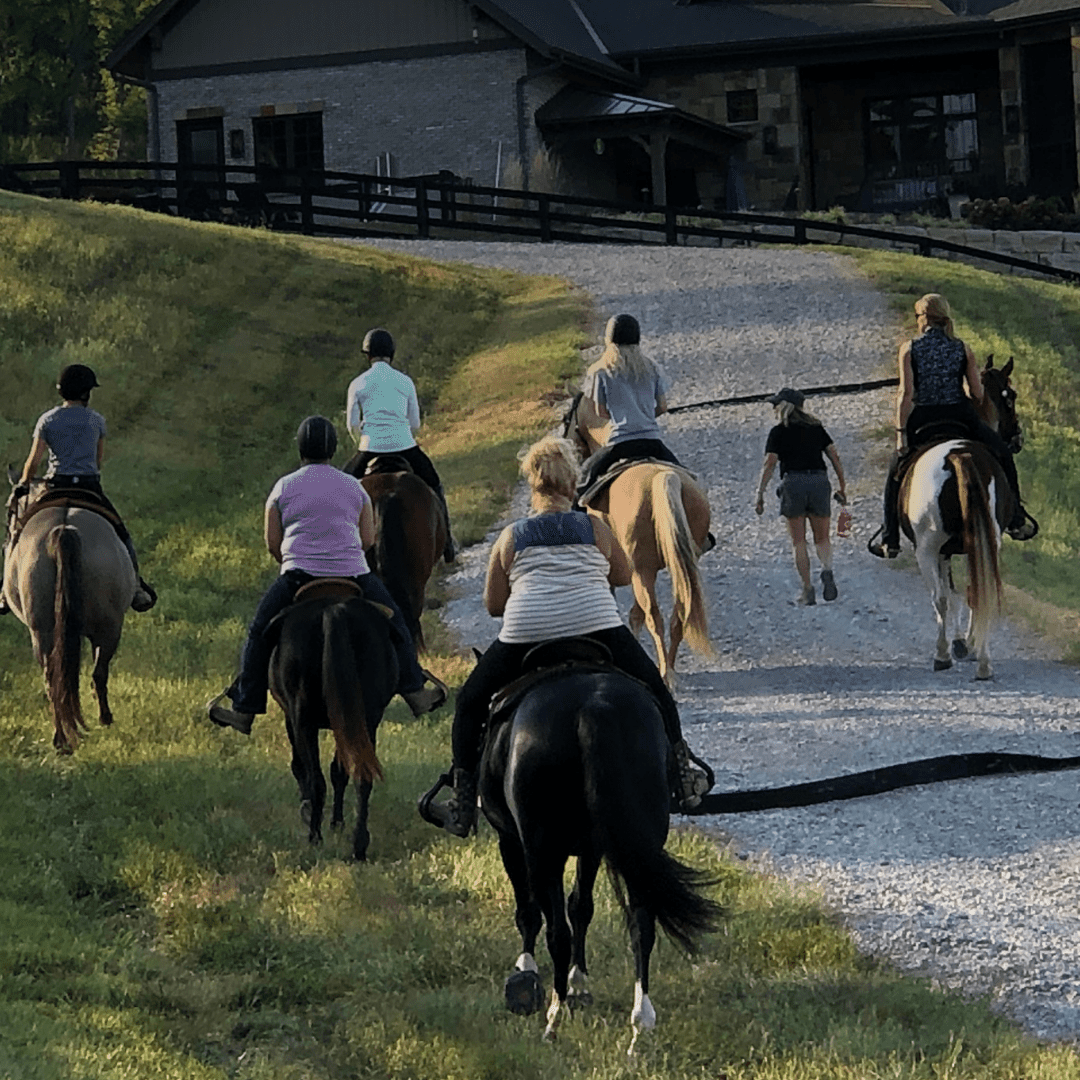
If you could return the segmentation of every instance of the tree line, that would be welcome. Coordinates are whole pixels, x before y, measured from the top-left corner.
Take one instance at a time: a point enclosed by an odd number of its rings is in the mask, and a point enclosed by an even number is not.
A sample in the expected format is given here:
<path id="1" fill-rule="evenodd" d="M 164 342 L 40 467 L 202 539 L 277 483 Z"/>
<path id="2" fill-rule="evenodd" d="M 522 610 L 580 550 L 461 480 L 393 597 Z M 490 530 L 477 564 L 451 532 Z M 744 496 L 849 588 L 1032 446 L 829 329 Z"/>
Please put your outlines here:
<path id="1" fill-rule="evenodd" d="M 107 55 L 151 8 L 156 0 L 0 0 L 0 163 L 73 158 L 117 159 L 146 157 L 145 93 L 142 88 L 119 81 L 103 68 Z"/>

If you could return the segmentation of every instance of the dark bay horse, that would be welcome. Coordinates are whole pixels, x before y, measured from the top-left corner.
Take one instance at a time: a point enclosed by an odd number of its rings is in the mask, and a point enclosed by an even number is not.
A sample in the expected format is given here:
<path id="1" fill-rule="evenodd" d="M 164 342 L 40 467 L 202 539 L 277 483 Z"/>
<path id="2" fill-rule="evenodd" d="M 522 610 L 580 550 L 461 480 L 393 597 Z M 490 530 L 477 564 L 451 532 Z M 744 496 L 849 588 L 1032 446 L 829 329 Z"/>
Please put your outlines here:
<path id="1" fill-rule="evenodd" d="M 93 652 L 92 680 L 102 725 L 112 724 L 113 717 L 108 700 L 109 665 L 120 642 L 124 619 L 139 584 L 130 556 L 111 522 L 102 514 L 64 500 L 51 500 L 30 516 L 12 544 L 12 534 L 5 539 L 3 592 L 11 610 L 30 631 L 35 657 L 43 670 L 54 723 L 53 745 L 63 754 L 74 751 L 86 726 L 82 713 L 79 681 L 83 637 L 89 639 Z M 44 484 L 35 482 L 30 500 L 19 500 L 19 511 L 25 515 L 28 503 L 44 491 Z"/>
<path id="2" fill-rule="evenodd" d="M 947 670 L 956 659 L 974 653 L 977 660 L 976 679 L 990 679 L 989 635 L 1000 608 L 1002 590 L 999 555 L 1002 532 L 1013 512 L 1014 495 L 999 462 L 984 444 L 965 438 L 941 438 L 917 449 L 901 484 L 899 500 L 901 527 L 914 544 L 919 568 L 930 589 L 939 629 L 933 670 Z M 980 414 L 1014 451 L 1022 447 L 1022 434 L 1015 410 L 1016 392 L 1011 388 L 1012 357 L 1002 369 L 994 368 L 991 356 L 981 373 L 984 391 Z M 967 556 L 967 629 L 961 627 L 964 605 L 954 585 L 950 559 L 955 555 Z"/>
<path id="3" fill-rule="evenodd" d="M 644 624 L 655 642 L 658 668 L 668 684 L 674 684 L 676 655 L 682 640 L 701 655 L 711 655 L 704 590 L 697 564 L 700 554 L 707 549 L 711 514 L 706 494 L 687 470 L 664 463 L 638 462 L 619 474 L 606 489 L 589 502 L 587 510 L 608 524 L 631 566 L 634 603 L 628 619 L 631 630 L 638 636 Z M 564 418 L 564 434 L 575 441 L 585 457 L 599 449 L 605 436 L 605 423 L 597 416 L 589 400 L 579 393 Z M 657 574 L 666 567 L 671 578 L 673 605 L 667 632 L 656 590 Z"/>
<path id="4" fill-rule="evenodd" d="M 424 609 L 427 584 L 436 565 L 442 557 L 447 537 L 447 524 L 438 496 L 422 479 L 409 469 L 405 460 L 394 455 L 381 455 L 373 459 L 366 474 L 358 477 L 356 464 L 359 452 L 342 469 L 359 479 L 372 498 L 377 538 L 373 553 L 371 569 L 380 576 L 404 615 L 418 650 L 425 649 L 420 617 Z"/>
<path id="5" fill-rule="evenodd" d="M 492 731 L 483 754 L 479 787 L 484 814 L 497 831 L 503 863 L 514 890 L 522 951 L 505 990 L 510 1010 L 529 1014 L 542 1006 L 542 990 L 534 956 L 535 944 L 543 922 L 555 976 L 544 1037 L 553 1039 L 567 1005 L 589 1001 L 585 940 L 593 909 L 593 886 L 602 861 L 606 863 L 631 934 L 635 965 L 631 1053 L 639 1035 L 655 1027 L 656 1015 L 649 997 L 649 966 L 657 922 L 678 945 L 690 950 L 699 935 L 715 928 L 722 910 L 702 893 L 705 876 L 664 851 L 670 816 L 669 748 L 659 711 L 643 686 L 621 672 L 590 668 L 551 675 L 526 691 L 509 719 Z M 571 855 L 577 857 L 576 880 L 567 906 L 563 885 L 564 866 Z"/>
<path id="6" fill-rule="evenodd" d="M 326 785 L 319 759 L 319 731 L 329 728 L 335 739 L 335 754 L 330 768 L 334 797 L 331 827 L 342 827 L 344 794 L 351 777 L 357 789 L 358 812 L 352 850 L 356 860 L 365 861 L 370 838 L 366 820 L 373 781 L 383 774 L 375 751 L 376 731 L 398 682 L 398 664 L 390 637 L 390 622 L 375 606 L 361 599 L 354 583 L 323 579 L 302 588 L 295 602 L 270 625 L 278 640 L 270 661 L 270 691 L 283 710 L 293 754 L 291 767 L 301 794 L 301 817 L 308 826 L 310 843 L 321 844 Z"/>

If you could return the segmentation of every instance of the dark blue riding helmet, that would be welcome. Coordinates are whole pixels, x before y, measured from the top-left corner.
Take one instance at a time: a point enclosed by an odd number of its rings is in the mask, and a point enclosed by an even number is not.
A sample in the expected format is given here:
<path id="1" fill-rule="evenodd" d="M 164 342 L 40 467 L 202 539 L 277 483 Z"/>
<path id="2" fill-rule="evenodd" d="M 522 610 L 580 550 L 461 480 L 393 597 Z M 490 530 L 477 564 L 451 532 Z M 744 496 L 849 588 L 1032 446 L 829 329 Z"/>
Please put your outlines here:
<path id="1" fill-rule="evenodd" d="M 299 427 L 296 436 L 300 456 L 309 461 L 327 461 L 334 455 L 337 444 L 337 434 L 332 422 L 320 415 L 306 417 Z"/>
<path id="2" fill-rule="evenodd" d="M 57 390 L 66 401 L 78 401 L 88 397 L 92 389 L 100 385 L 93 370 L 85 365 L 76 363 L 65 366 L 60 372 L 57 383 Z"/>

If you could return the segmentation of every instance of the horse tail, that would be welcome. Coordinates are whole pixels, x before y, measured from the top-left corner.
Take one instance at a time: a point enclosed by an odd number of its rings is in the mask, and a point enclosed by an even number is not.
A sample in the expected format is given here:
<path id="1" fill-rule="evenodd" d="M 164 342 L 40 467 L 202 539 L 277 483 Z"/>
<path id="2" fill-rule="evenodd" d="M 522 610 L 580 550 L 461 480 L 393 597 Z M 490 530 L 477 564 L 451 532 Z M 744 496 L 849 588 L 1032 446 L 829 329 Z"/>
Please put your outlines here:
<path id="1" fill-rule="evenodd" d="M 956 476 L 962 524 L 963 543 L 968 562 L 967 600 L 972 613 L 972 645 L 978 650 L 985 641 L 993 619 L 1000 609 L 1002 594 L 997 537 L 995 533 L 995 523 L 986 485 L 975 466 L 970 453 L 955 453 L 949 455 Z"/>
<path id="2" fill-rule="evenodd" d="M 367 725 L 365 703 L 355 654 L 347 605 L 334 603 L 327 606 L 322 616 L 323 646 L 322 669 L 323 692 L 328 724 L 335 738 L 337 759 L 348 774 L 362 782 L 371 782 L 383 775 Z"/>
<path id="3" fill-rule="evenodd" d="M 48 533 L 47 550 L 56 567 L 54 602 L 53 643 L 45 665 L 46 679 L 56 721 L 66 742 L 74 749 L 79 742 L 79 728 L 87 728 L 81 710 L 79 683 L 83 614 L 83 575 L 81 539 L 77 530 L 71 525 L 58 525 Z"/>
<path id="4" fill-rule="evenodd" d="M 404 501 L 399 493 L 391 492 L 379 499 L 380 520 L 377 554 L 379 574 L 402 613 L 412 635 L 418 652 L 427 651 L 419 618 L 420 598 L 415 594 L 413 570 L 409 560 L 409 551 L 420 541 L 419 537 L 410 538 L 407 527 Z"/>
<path id="5" fill-rule="evenodd" d="M 708 632 L 704 592 L 697 563 L 697 552 L 682 501 L 682 481 L 678 473 L 670 469 L 663 469 L 657 473 L 652 482 L 652 508 L 657 545 L 662 559 L 671 576 L 675 609 L 683 626 L 684 637 L 688 645 L 699 654 L 711 655 L 713 651 Z"/>

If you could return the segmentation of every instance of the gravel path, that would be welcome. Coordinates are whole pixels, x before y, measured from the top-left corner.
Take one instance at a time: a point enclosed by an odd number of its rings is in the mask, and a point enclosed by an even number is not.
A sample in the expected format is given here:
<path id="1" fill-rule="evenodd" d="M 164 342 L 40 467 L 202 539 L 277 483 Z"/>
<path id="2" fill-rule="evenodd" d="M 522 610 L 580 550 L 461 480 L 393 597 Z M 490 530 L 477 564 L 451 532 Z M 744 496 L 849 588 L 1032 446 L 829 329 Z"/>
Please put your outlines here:
<path id="1" fill-rule="evenodd" d="M 892 425 L 890 391 L 809 400 L 833 436 L 849 476 L 856 527 L 853 539 L 836 541 L 837 602 L 804 609 L 794 604 L 798 583 L 773 495 L 761 520 L 751 509 L 772 409 L 763 405 L 698 410 L 662 420 L 671 448 L 707 482 L 719 547 L 703 559 L 715 660 L 680 653 L 678 695 L 688 741 L 717 769 L 717 791 L 793 783 L 942 754 L 994 750 L 1066 756 L 1079 754 L 1080 674 L 1053 661 L 1051 647 L 1013 624 L 1000 625 L 993 637 L 994 682 L 974 684 L 970 664 L 937 675 L 930 671 L 935 632 L 929 597 L 909 554 L 888 565 L 866 554 L 863 542 L 876 525 L 883 450 L 865 435 L 870 425 Z M 818 807 L 703 819 L 760 868 L 815 887 L 850 926 L 860 948 L 951 987 L 988 995 L 1040 1039 L 1080 1041 L 1080 812 L 1075 773 L 966 780 Z M 790 385 L 819 385 L 891 374 L 899 326 L 850 258 L 831 252 L 387 241 L 378 246 L 431 257 L 563 276 L 593 295 L 599 319 L 625 309 L 639 317 L 646 349 L 673 378 L 672 405 Z M 468 551 L 447 616 L 467 644 L 483 645 L 498 632 L 479 604 L 486 551 Z"/>

